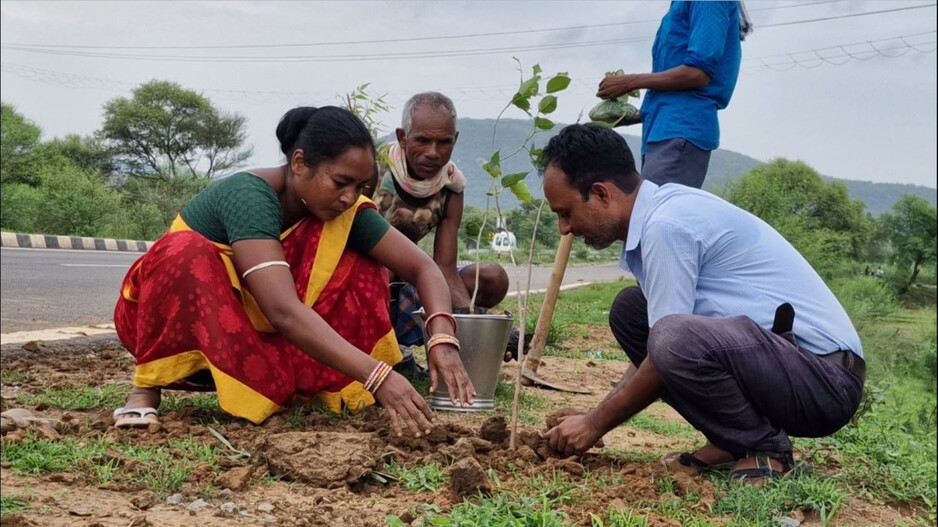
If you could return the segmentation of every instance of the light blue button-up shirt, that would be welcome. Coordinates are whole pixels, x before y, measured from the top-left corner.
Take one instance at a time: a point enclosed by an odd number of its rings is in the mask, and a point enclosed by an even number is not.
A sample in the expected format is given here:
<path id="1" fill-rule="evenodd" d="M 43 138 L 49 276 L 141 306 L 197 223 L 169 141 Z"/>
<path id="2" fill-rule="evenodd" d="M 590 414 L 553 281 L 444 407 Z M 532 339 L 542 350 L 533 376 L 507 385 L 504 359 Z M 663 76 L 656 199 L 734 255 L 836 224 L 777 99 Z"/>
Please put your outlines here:
<path id="1" fill-rule="evenodd" d="M 795 317 L 793 330 L 801 346 L 808 351 L 820 355 L 848 349 L 862 357 L 863 353 L 859 337 L 843 307 L 813 268 L 781 235 L 759 218 L 707 192 L 677 184 L 656 185 L 645 180 L 638 189 L 620 265 L 634 275 L 647 299 L 649 326 L 669 314 L 691 314 L 720 318 L 746 315 L 768 330 L 772 327 L 777 306 L 787 302 L 794 306 Z"/>

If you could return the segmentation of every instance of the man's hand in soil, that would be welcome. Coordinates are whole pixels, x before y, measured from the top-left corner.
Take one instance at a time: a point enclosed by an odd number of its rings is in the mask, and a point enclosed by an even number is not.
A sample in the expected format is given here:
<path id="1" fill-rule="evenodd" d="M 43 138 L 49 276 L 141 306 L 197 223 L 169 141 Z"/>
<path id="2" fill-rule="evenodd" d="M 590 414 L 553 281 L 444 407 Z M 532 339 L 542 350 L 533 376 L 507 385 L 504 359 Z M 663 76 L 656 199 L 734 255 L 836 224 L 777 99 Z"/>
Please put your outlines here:
<path id="1" fill-rule="evenodd" d="M 575 455 L 585 452 L 599 441 L 603 434 L 592 421 L 589 413 L 564 416 L 559 419 L 559 424 L 547 432 L 545 436 L 551 449 L 566 456 Z"/>
<path id="2" fill-rule="evenodd" d="M 432 426 L 430 422 L 432 418 L 432 411 L 423 398 L 403 376 L 396 372 L 392 371 L 374 394 L 387 411 L 390 417 L 393 429 L 396 435 L 402 436 L 401 422 L 405 423 L 417 437 L 430 433 Z"/>
<path id="3" fill-rule="evenodd" d="M 441 378 L 445 383 L 453 405 L 459 407 L 468 406 L 473 404 L 476 392 L 463 364 L 458 351 L 454 346 L 447 344 L 440 344 L 433 347 L 428 354 L 428 358 L 430 377 L 430 389 L 431 393 L 435 392 Z"/>

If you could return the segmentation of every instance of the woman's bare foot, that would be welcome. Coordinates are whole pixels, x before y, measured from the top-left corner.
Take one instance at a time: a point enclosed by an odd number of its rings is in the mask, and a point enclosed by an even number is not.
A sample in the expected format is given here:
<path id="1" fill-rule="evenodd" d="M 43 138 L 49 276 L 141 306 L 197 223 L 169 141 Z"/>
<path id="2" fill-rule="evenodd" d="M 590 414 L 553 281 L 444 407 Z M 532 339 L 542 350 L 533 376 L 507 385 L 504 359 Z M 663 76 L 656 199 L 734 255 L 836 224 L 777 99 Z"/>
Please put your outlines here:
<path id="1" fill-rule="evenodd" d="M 115 426 L 119 428 L 130 427 L 145 427 L 153 423 L 159 423 L 158 414 L 157 410 L 161 401 L 161 392 L 160 388 L 145 388 L 135 387 L 131 392 L 124 407 L 115 411 L 114 416 Z"/>

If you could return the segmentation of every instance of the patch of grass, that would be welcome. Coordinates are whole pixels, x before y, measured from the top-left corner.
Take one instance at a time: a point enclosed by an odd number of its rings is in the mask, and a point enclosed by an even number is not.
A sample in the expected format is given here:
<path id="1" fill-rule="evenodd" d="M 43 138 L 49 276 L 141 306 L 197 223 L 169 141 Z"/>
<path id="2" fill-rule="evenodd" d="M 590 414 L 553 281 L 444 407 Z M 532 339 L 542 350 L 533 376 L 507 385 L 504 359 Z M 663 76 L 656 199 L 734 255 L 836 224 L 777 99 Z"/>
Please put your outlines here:
<path id="1" fill-rule="evenodd" d="M 632 510 L 624 511 L 616 509 L 611 509 L 603 512 L 602 516 L 594 514 L 590 514 L 590 527 L 647 527 L 647 517 L 638 514 Z"/>
<path id="2" fill-rule="evenodd" d="M 693 509 L 699 500 L 699 496 L 688 496 L 684 499 L 675 497 L 654 503 L 643 509 L 655 514 L 678 522 L 683 527 L 715 527 L 724 523 L 720 522 L 715 522 L 704 515 L 700 512 Z M 667 488 L 667 482 L 661 482 Z M 731 522 L 730 525 L 738 525 Z M 774 524 L 765 524 L 770 525 L 774 527 Z M 673 489 L 668 490 L 670 493 Z"/>
<path id="3" fill-rule="evenodd" d="M 65 410 L 111 409 L 123 406 L 130 391 L 130 386 L 124 385 L 106 385 L 101 387 L 89 386 L 82 386 L 66 388 L 45 388 L 36 394 L 22 394 L 15 397 L 18 403 L 28 405 L 44 404 Z"/>
<path id="4" fill-rule="evenodd" d="M 196 393 L 182 395 L 175 393 L 164 393 L 161 401 L 160 410 L 165 411 L 179 411 L 186 408 L 194 408 L 209 411 L 222 413 L 216 393 Z"/>
<path id="5" fill-rule="evenodd" d="M 522 389 L 519 400 L 519 420 L 524 423 L 530 425 L 538 425 L 542 424 L 542 419 L 534 412 L 547 410 L 549 406 L 547 400 L 541 396 L 534 393 L 529 389 L 528 390 Z M 499 381 L 494 396 L 496 409 L 500 412 L 510 416 L 514 393 L 514 383 L 510 384 L 506 382 Z"/>
<path id="6" fill-rule="evenodd" d="M 551 500 L 546 497 L 522 497 L 505 494 L 500 494 L 490 497 L 483 497 L 475 501 L 465 501 L 444 515 L 434 507 L 424 507 L 421 513 L 424 526 L 474 526 L 499 527 L 534 526 L 543 527 L 565 527 L 569 518 L 565 512 L 555 509 Z M 393 522 L 395 517 L 388 517 L 389 525 L 396 525 Z"/>
<path id="7" fill-rule="evenodd" d="M 39 439 L 29 433 L 25 441 L 2 445 L 2 462 L 7 463 L 16 474 L 37 475 L 55 472 L 73 471 L 99 484 L 112 481 L 126 481 L 163 495 L 178 491 L 191 474 L 196 463 L 207 463 L 217 470 L 216 459 L 225 453 L 212 445 L 199 442 L 191 437 L 171 439 L 163 446 L 145 446 L 130 444 L 111 444 L 104 438 L 89 442 L 70 439 L 55 440 Z"/>
<path id="8" fill-rule="evenodd" d="M 805 455 L 815 463 L 828 465 L 837 469 L 834 479 L 870 499 L 891 502 L 909 503 L 924 511 L 933 519 L 936 514 L 938 479 L 934 468 L 938 462 L 934 414 L 934 400 L 922 400 L 915 389 L 906 384 L 892 387 L 885 392 L 886 401 L 874 406 L 855 423 L 847 426 L 830 437 L 810 440 L 801 440 L 797 444 L 804 447 Z"/>
<path id="9" fill-rule="evenodd" d="M 31 380 L 33 375 L 30 371 L 26 370 L 10 369 L 0 370 L 0 384 L 19 384 Z"/>
<path id="10" fill-rule="evenodd" d="M 636 285 L 635 280 L 622 280 L 620 281 L 590 285 L 582 288 L 561 292 L 548 334 L 548 346 L 557 346 L 572 335 L 582 336 L 582 330 L 574 327 L 586 325 L 607 327 L 609 309 L 617 295 L 624 288 Z M 544 298 L 543 293 L 530 296 L 526 316 L 526 331 L 533 332 Z M 509 310 L 515 314 L 517 310 L 517 300 L 509 299 L 499 304 L 499 309 Z"/>
<path id="11" fill-rule="evenodd" d="M 16 494 L 2 494 L 0 497 L 0 517 L 4 516 L 8 514 L 24 510 L 30 507 L 29 503 Z"/>
<path id="12" fill-rule="evenodd" d="M 638 414 L 629 420 L 625 425 L 627 427 L 651 432 L 663 436 L 685 438 L 691 439 L 697 437 L 697 432 L 690 426 L 684 424 L 666 421 L 654 418 L 644 414 Z"/>
<path id="13" fill-rule="evenodd" d="M 656 462 L 660 460 L 661 456 L 660 454 L 651 452 L 627 450 L 615 447 L 611 447 L 607 446 L 601 451 L 605 454 L 613 457 L 627 463 L 635 463 L 640 464 Z"/>
<path id="14" fill-rule="evenodd" d="M 106 443 L 102 440 L 89 443 L 79 442 L 73 439 L 56 440 L 40 439 L 28 431 L 26 440 L 14 443 L 5 443 L 0 451 L 0 457 L 3 463 L 10 463 L 10 468 L 16 473 L 26 475 L 36 475 L 55 472 L 61 472 L 86 464 L 91 463 L 93 459 L 103 456 L 107 449 Z"/>
<path id="15" fill-rule="evenodd" d="M 178 491 L 191 475 L 195 464 L 200 462 L 209 464 L 213 469 L 217 470 L 216 458 L 225 454 L 213 445 L 198 442 L 191 437 L 169 440 L 165 446 L 155 447 L 147 447 L 130 444 L 114 445 L 114 449 L 126 458 L 139 462 L 133 471 L 125 476 L 129 481 L 152 491 L 161 496 Z"/>
<path id="16" fill-rule="evenodd" d="M 392 461 L 387 468 L 387 474 L 397 481 L 407 490 L 413 492 L 436 492 L 444 486 L 447 480 L 445 468 L 437 464 L 430 464 L 410 467 L 398 464 Z"/>
<path id="17" fill-rule="evenodd" d="M 714 479 L 720 491 L 726 493 L 715 503 L 715 512 L 743 519 L 751 524 L 769 525 L 775 517 L 787 514 L 794 510 L 817 511 L 824 526 L 847 499 L 849 494 L 839 487 L 833 479 L 827 477 L 803 474 L 767 480 L 761 488 L 746 483 L 730 480 L 727 475 Z"/>
<path id="18" fill-rule="evenodd" d="M 543 474 L 537 474 L 532 477 L 523 479 L 524 484 L 535 495 L 541 496 L 548 499 L 553 503 L 574 505 L 580 502 L 589 492 L 588 488 L 582 483 L 573 481 L 565 473 L 554 471 L 548 477 Z"/>

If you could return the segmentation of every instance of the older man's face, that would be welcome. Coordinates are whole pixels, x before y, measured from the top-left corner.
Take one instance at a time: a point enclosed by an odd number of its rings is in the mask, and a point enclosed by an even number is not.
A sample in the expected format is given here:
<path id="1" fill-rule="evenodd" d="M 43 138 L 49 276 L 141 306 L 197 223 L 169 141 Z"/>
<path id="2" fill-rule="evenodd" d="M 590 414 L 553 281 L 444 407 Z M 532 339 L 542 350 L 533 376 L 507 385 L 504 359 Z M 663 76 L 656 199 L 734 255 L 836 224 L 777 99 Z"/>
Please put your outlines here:
<path id="1" fill-rule="evenodd" d="M 410 132 L 405 134 L 400 128 L 397 135 L 400 145 L 404 151 L 410 174 L 417 179 L 424 180 L 434 177 L 450 160 L 458 135 L 455 122 L 444 106 L 434 107 L 424 104 L 417 107 Z"/>

